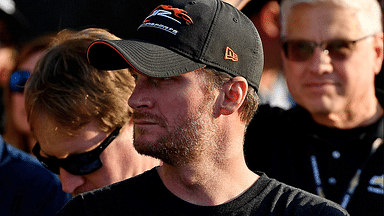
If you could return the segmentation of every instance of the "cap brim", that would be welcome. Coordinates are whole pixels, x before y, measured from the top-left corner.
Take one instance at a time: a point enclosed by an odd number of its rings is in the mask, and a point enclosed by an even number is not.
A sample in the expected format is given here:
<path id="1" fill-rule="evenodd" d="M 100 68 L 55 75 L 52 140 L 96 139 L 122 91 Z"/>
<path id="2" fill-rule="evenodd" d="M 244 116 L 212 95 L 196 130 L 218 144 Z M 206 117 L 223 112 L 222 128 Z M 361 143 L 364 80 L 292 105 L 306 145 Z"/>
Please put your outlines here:
<path id="1" fill-rule="evenodd" d="M 87 54 L 88 60 L 95 68 L 106 70 L 116 70 L 131 67 L 144 74 L 153 77 L 170 77 L 175 76 L 203 68 L 205 64 L 198 62 L 192 60 L 167 48 L 146 41 L 138 40 L 100 40 L 94 42 L 89 46 Z"/>

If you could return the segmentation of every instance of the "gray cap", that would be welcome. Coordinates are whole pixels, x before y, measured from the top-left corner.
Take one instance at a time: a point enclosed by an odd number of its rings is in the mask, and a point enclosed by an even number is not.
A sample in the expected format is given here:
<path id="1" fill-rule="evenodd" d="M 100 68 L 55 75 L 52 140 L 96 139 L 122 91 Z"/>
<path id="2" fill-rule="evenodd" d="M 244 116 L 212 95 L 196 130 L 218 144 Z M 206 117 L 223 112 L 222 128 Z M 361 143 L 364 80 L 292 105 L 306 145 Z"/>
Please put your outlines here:
<path id="1" fill-rule="evenodd" d="M 197 0 L 193 1 L 181 0 L 171 0 L 155 8 L 138 28 L 136 39 L 111 41 L 103 40 L 93 42 L 88 49 L 88 60 L 95 68 L 106 70 L 113 70 L 131 67 L 144 74 L 153 77 L 171 77 L 199 69 L 207 65 L 227 73 L 233 76 L 243 76 L 257 92 L 262 72 L 264 60 L 261 39 L 253 23 L 245 15 L 230 4 L 217 0 Z"/>

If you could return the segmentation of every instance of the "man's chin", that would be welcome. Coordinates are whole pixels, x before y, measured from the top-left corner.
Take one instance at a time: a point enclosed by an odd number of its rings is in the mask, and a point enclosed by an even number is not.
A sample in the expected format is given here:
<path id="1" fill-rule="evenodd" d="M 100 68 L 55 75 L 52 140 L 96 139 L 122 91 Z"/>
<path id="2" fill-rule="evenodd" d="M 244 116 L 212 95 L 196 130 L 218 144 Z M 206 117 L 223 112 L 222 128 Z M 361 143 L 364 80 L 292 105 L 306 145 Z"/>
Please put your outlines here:
<path id="1" fill-rule="evenodd" d="M 151 147 L 152 143 L 144 142 L 140 142 L 135 140 L 134 143 L 134 147 L 139 154 L 141 154 L 151 156 L 153 157 L 152 153 L 153 151 Z"/>

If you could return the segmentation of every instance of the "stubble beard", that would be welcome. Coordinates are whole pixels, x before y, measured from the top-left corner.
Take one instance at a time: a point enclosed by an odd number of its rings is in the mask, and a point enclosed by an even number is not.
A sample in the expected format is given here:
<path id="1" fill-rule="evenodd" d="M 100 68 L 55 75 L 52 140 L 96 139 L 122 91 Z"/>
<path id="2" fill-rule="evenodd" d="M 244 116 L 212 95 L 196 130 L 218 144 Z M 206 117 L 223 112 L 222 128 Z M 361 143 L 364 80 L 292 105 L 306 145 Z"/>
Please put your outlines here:
<path id="1" fill-rule="evenodd" d="M 180 116 L 176 121 L 180 123 L 168 129 L 166 134 L 160 137 L 154 142 L 141 142 L 134 138 L 134 148 L 141 154 L 147 155 L 161 160 L 165 163 L 175 166 L 181 166 L 192 162 L 196 160 L 196 158 L 209 156 L 211 150 L 215 148 L 214 145 L 217 145 L 218 131 L 218 126 L 215 124 L 213 116 L 213 108 L 212 104 L 202 103 L 203 105 L 193 112 L 188 116 L 184 118 Z M 150 131 L 140 131 L 140 133 L 150 133 Z M 133 136 L 136 137 L 137 133 Z"/>

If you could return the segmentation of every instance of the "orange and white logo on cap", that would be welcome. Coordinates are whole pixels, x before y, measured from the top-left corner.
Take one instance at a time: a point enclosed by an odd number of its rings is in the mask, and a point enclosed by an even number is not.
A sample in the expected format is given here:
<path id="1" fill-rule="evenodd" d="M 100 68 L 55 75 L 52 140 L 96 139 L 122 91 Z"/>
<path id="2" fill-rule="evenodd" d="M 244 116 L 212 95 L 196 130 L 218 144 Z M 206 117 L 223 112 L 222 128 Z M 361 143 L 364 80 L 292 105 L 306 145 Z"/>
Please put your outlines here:
<path id="1" fill-rule="evenodd" d="M 238 56 L 230 47 L 226 47 L 226 49 L 224 59 L 226 60 L 230 60 L 234 62 L 237 62 L 238 60 Z"/>
<path id="2" fill-rule="evenodd" d="M 192 23 L 193 23 L 192 19 L 188 16 L 186 11 L 181 9 L 175 8 L 171 7 L 173 6 L 165 5 L 160 5 L 152 11 L 148 17 L 147 16 L 143 23 L 149 22 L 152 17 L 157 16 L 161 16 L 172 20 L 180 24 L 181 24 L 181 21 L 188 25 Z M 178 19 L 173 18 L 172 15 L 177 18 Z"/>

